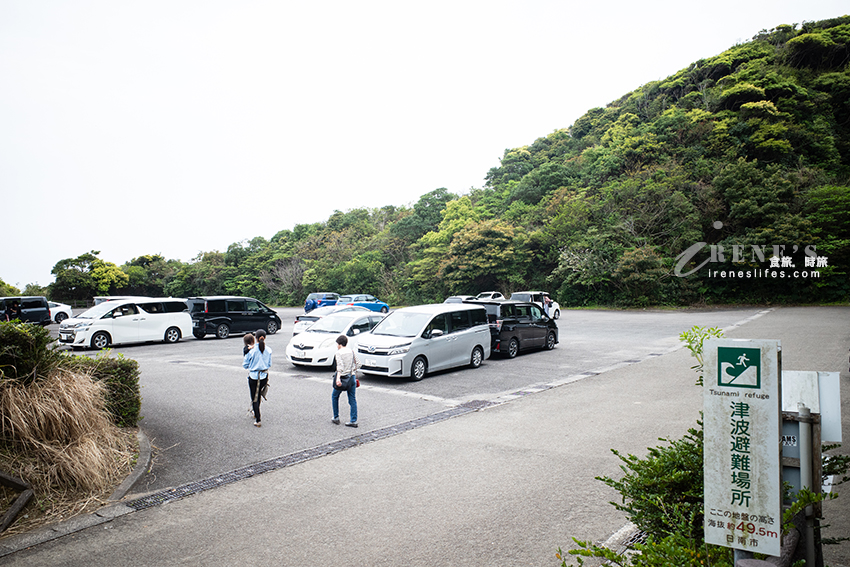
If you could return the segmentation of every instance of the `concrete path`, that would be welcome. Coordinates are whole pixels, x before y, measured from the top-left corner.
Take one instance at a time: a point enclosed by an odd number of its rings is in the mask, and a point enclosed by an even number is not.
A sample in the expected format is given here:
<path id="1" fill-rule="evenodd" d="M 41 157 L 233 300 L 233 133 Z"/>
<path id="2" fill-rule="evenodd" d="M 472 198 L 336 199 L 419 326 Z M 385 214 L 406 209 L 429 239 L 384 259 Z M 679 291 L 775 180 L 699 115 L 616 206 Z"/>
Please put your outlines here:
<path id="1" fill-rule="evenodd" d="M 106 508 L 88 527 L 31 548 L 14 551 L 27 543 L 25 536 L 0 541 L 0 565 L 131 566 L 281 565 L 310 566 L 558 565 L 556 549 L 573 547 L 571 536 L 603 543 L 627 522 L 608 502 L 619 495 L 593 477 L 619 474 L 619 461 L 609 449 L 642 455 L 662 437 L 679 438 L 698 420 L 702 400 L 688 351 L 680 350 L 588 377 L 552 377 L 558 384 L 483 408 L 468 407 L 445 419 L 408 426 L 347 448 L 327 449 L 320 458 L 302 458 L 297 464 L 269 466 L 273 470 L 136 511 L 132 502 Z M 727 332 L 729 337 L 781 339 L 785 370 L 841 371 L 845 448 L 850 446 L 849 384 L 846 352 L 850 343 L 850 307 L 780 308 Z M 850 518 L 850 490 L 845 488 L 843 497 L 825 507 L 834 535 L 847 535 Z M 850 543 L 826 551 L 827 563 L 833 567 L 850 565 Z"/>

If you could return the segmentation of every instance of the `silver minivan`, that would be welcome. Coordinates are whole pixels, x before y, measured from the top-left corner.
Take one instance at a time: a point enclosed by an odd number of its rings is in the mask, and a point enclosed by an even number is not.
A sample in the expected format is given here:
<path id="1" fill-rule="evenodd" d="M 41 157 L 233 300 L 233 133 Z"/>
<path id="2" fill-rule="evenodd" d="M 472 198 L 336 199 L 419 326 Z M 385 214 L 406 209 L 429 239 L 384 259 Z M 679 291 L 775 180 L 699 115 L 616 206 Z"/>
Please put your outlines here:
<path id="1" fill-rule="evenodd" d="M 393 377 L 409 377 L 414 380 L 421 380 L 427 373 L 465 365 L 477 368 L 490 354 L 490 332 L 486 310 L 481 306 L 466 304 L 445 303 L 411 307 L 395 310 L 386 317 L 369 333 L 360 337 L 357 354 L 363 373 Z"/>

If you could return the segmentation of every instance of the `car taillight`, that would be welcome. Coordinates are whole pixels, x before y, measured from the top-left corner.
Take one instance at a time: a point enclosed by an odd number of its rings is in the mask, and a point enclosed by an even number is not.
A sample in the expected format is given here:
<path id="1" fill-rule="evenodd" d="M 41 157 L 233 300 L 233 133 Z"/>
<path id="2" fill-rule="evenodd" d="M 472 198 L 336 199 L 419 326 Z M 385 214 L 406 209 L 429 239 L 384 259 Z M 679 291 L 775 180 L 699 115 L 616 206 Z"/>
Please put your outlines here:
<path id="1" fill-rule="evenodd" d="M 495 324 L 496 326 L 497 331 L 500 331 L 503 321 L 504 320 L 496 320 Z"/>
<path id="2" fill-rule="evenodd" d="M 209 302 L 205 301 L 204 313 L 208 313 L 208 303 Z"/>

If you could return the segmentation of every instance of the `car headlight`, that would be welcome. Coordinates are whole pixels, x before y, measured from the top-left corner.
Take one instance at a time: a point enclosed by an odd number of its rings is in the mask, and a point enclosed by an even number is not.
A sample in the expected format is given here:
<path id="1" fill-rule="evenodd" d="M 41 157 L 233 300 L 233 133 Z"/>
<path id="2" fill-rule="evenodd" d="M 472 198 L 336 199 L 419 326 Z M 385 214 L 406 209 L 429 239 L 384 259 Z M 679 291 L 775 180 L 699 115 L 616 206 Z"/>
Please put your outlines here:
<path id="1" fill-rule="evenodd" d="M 322 349 L 330 347 L 335 343 L 336 339 L 335 337 L 324 340 L 320 345 L 319 348 L 323 348 Z"/>
<path id="2" fill-rule="evenodd" d="M 90 327 L 92 324 L 92 322 L 81 322 L 76 324 L 74 328 L 80 330 Z"/>
<path id="3" fill-rule="evenodd" d="M 410 344 L 405 344 L 407 345 L 402 345 L 394 347 L 388 350 L 388 355 L 396 355 L 408 353 L 410 349 Z"/>

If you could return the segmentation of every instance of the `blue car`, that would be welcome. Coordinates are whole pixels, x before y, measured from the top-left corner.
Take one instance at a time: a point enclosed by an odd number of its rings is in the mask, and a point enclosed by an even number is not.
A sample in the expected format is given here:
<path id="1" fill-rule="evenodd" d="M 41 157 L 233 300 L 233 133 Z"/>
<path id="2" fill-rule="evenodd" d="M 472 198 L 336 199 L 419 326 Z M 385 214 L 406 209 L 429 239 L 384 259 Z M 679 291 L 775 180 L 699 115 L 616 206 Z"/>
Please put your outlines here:
<path id="1" fill-rule="evenodd" d="M 337 301 L 337 305 L 354 305 L 364 307 L 373 311 L 384 313 L 389 312 L 389 306 L 371 295 L 365 294 L 351 294 L 340 296 Z"/>
<path id="2" fill-rule="evenodd" d="M 335 305 L 339 296 L 335 293 L 323 292 L 319 292 L 315 293 L 310 293 L 305 300 L 305 313 L 308 313 L 314 309 L 321 307 L 332 305 Z"/>

